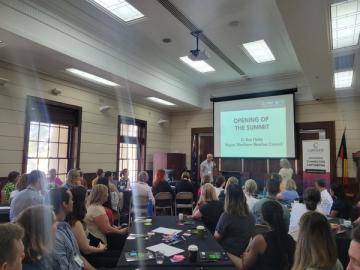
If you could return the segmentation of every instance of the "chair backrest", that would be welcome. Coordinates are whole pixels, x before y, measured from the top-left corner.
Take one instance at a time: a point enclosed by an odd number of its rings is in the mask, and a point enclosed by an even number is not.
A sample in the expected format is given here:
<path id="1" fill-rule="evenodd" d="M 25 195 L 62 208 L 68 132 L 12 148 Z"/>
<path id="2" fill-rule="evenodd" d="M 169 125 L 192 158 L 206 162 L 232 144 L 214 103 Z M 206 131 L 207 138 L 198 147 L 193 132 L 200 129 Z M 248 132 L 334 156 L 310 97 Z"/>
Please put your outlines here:
<path id="1" fill-rule="evenodd" d="M 180 192 L 176 194 L 176 198 L 174 199 L 179 200 L 188 200 L 192 202 L 193 198 L 193 193 L 191 192 Z"/>
<path id="2" fill-rule="evenodd" d="M 135 208 L 145 208 L 147 207 L 148 199 L 150 199 L 146 196 L 133 196 L 132 199 L 132 206 Z"/>
<path id="3" fill-rule="evenodd" d="M 158 200 L 172 200 L 172 194 L 169 192 L 160 192 L 155 195 L 155 198 L 156 202 Z"/>

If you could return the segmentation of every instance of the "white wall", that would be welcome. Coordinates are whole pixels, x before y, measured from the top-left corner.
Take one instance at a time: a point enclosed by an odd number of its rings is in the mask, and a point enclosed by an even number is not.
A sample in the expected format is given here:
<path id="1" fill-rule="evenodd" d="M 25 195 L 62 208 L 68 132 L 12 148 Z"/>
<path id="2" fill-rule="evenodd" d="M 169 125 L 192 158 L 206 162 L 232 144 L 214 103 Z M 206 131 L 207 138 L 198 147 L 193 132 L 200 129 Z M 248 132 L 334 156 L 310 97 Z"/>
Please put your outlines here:
<path id="1" fill-rule="evenodd" d="M 105 170 L 116 170 L 117 140 L 117 115 L 133 116 L 138 119 L 147 120 L 147 138 L 146 169 L 152 169 L 152 157 L 154 152 L 168 152 L 170 147 L 170 136 L 169 129 L 160 127 L 156 122 L 160 119 L 169 119 L 169 114 L 153 108 L 128 102 L 109 95 L 101 94 L 93 90 L 34 73 L 30 74 L 22 70 L 17 72 L 6 66 L 0 66 L 0 76 L 10 80 L 5 86 L 0 86 L 0 176 L 6 176 L 9 171 L 14 170 L 21 171 L 22 163 L 26 101 L 27 95 L 40 97 L 82 107 L 82 124 L 80 166 L 84 172 L 94 172 L 99 166 Z M 105 114 L 98 111 L 103 99 L 105 104 L 113 106 L 114 109 Z M 56 88 L 62 91 L 61 95 L 55 96 L 50 94 L 50 89 Z"/>
<path id="2" fill-rule="evenodd" d="M 344 127 L 347 127 L 346 135 L 349 165 L 349 174 L 351 178 L 356 176 L 355 164 L 352 160 L 352 153 L 360 150 L 360 97 L 353 97 L 349 98 L 342 98 L 325 100 L 320 102 L 302 102 L 296 105 L 296 122 L 335 121 L 336 135 L 336 151 L 338 151 Z M 170 150 L 174 152 L 176 151 L 186 153 L 186 163 L 190 169 L 191 145 L 191 128 L 202 127 L 212 127 L 213 123 L 212 117 L 212 110 L 203 110 L 194 112 L 172 114 L 171 119 L 171 133 Z M 337 172 L 338 176 L 341 176 L 341 163 L 339 160 Z M 332 154 L 337 156 L 337 152 Z"/>

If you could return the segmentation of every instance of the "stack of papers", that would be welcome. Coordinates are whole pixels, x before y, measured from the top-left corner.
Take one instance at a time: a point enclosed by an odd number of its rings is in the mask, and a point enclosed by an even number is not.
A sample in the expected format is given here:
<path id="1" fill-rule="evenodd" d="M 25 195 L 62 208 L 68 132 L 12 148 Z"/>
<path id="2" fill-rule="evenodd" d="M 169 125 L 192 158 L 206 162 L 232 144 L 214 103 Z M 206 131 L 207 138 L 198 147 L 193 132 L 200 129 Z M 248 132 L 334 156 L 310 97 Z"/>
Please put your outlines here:
<path id="1" fill-rule="evenodd" d="M 184 252 L 184 250 L 182 249 L 177 248 L 163 243 L 152 246 L 146 248 L 146 249 L 151 251 L 154 252 L 160 251 L 161 252 L 167 257 L 170 257 L 177 254 Z"/>
<path id="2" fill-rule="evenodd" d="M 160 227 L 158 228 L 153 230 L 152 232 L 157 233 L 169 235 L 177 234 L 181 232 L 182 232 L 182 230 L 172 229 L 170 228 Z"/>

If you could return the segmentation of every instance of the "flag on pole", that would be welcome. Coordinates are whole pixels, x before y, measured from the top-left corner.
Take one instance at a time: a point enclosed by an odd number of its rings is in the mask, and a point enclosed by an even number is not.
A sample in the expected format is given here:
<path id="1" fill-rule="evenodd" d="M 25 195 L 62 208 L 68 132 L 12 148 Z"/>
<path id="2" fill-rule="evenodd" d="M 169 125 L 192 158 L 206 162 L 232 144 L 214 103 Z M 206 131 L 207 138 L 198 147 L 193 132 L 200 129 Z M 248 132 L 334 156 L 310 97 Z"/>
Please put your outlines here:
<path id="1" fill-rule="evenodd" d="M 344 185 L 347 185 L 348 183 L 348 162 L 347 151 L 346 140 L 345 136 L 346 128 L 345 128 L 343 133 L 339 150 L 337 157 L 338 160 L 340 158 L 342 161 L 342 181 Z"/>

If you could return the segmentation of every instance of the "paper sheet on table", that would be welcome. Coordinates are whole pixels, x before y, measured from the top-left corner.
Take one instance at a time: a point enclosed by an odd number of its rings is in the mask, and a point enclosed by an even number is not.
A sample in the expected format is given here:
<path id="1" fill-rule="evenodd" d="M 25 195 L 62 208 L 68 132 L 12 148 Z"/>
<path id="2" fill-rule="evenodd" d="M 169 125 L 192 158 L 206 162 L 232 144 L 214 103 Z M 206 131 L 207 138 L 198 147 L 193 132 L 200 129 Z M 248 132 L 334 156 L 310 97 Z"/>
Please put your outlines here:
<path id="1" fill-rule="evenodd" d="M 182 230 L 173 229 L 169 228 L 162 227 L 158 227 L 158 228 L 153 230 L 152 232 L 157 233 L 169 235 L 176 234 L 180 233 Z"/>
<path id="2" fill-rule="evenodd" d="M 181 249 L 162 243 L 159 244 L 145 248 L 153 252 L 159 251 L 163 253 L 165 257 L 170 257 L 177 254 L 184 252 L 184 251 L 185 250 Z"/>

